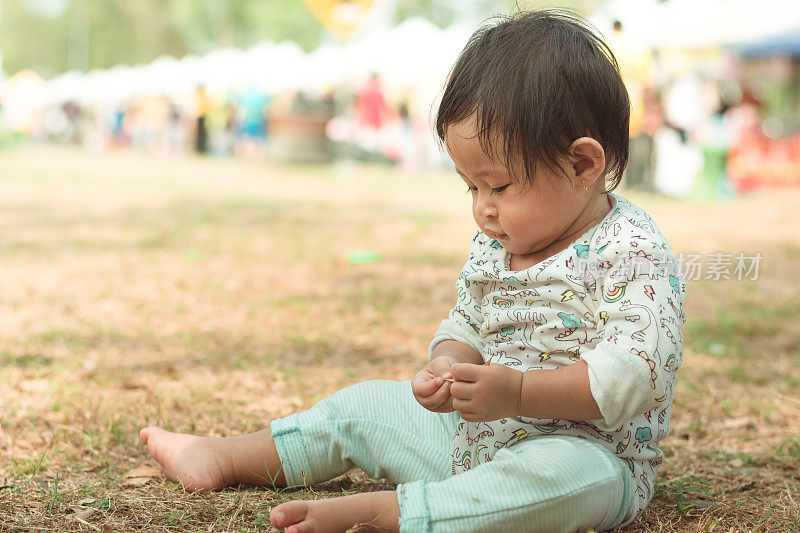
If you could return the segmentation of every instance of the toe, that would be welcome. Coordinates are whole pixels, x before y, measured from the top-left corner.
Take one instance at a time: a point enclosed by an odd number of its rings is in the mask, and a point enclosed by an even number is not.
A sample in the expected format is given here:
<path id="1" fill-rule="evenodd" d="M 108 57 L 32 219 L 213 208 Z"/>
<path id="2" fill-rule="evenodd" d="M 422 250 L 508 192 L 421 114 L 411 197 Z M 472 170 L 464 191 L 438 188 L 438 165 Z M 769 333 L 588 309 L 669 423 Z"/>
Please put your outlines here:
<path id="1" fill-rule="evenodd" d="M 270 520 L 273 526 L 280 529 L 286 528 L 291 525 L 296 524 L 303 521 L 307 514 L 308 508 L 306 503 L 301 501 L 294 501 L 284 503 L 274 508 L 270 514 Z"/>
<path id="2" fill-rule="evenodd" d="M 314 533 L 314 527 L 309 521 L 305 521 L 298 524 L 295 524 L 286 529 L 285 533 Z"/>
<path id="3" fill-rule="evenodd" d="M 140 433 L 140 438 L 147 447 L 150 454 L 153 458 L 160 462 L 158 450 L 159 439 L 156 438 L 159 431 L 164 431 L 157 428 L 153 427 L 149 427 L 143 429 Z"/>

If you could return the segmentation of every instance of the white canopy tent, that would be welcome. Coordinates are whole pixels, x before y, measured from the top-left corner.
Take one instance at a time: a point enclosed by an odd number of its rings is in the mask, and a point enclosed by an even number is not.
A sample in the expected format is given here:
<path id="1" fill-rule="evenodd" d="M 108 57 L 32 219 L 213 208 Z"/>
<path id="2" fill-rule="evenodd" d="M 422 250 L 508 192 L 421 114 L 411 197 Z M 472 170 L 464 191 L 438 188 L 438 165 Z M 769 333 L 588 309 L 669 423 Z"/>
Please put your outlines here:
<path id="1" fill-rule="evenodd" d="M 388 87 L 410 87 L 424 85 L 434 79 L 440 84 L 471 32 L 470 28 L 456 26 L 443 31 L 426 20 L 416 18 L 384 31 L 375 31 L 347 44 L 328 43 L 307 54 L 294 42 L 271 43 L 265 41 L 246 50 L 231 48 L 217 49 L 201 57 L 191 55 L 178 59 L 165 55 L 146 65 L 127 66 L 119 65 L 109 69 L 83 73 L 72 71 L 50 80 L 46 85 L 46 102 L 50 104 L 72 100 L 89 105 L 121 102 L 138 95 L 164 94 L 174 96 L 185 95 L 200 83 L 213 93 L 222 94 L 228 91 L 254 87 L 273 93 L 295 90 L 317 91 L 345 83 L 358 84 L 371 73 L 379 73 Z"/>
<path id="2" fill-rule="evenodd" d="M 619 20 L 623 25 L 623 30 L 629 38 L 647 47 L 670 48 L 698 48 L 722 46 L 748 41 L 780 33 L 800 25 L 800 3 L 796 0 L 671 0 L 664 2 L 653 0 L 608 0 L 590 20 L 604 32 L 609 31 L 614 20 Z"/>
<path id="3" fill-rule="evenodd" d="M 44 102 L 52 103 L 74 100 L 89 105 L 118 103 L 139 95 L 164 94 L 174 96 L 187 95 L 197 84 L 203 84 L 213 93 L 219 94 L 252 87 L 273 93 L 296 90 L 319 91 L 345 83 L 356 84 L 372 73 L 379 73 L 387 87 L 439 86 L 474 28 L 459 24 L 443 31 L 425 19 L 415 18 L 388 29 L 365 32 L 357 39 L 345 44 L 330 42 L 307 54 L 296 44 L 263 42 L 245 50 L 230 48 L 216 49 L 201 57 L 191 55 L 178 59 L 165 55 L 146 65 L 124 66 L 84 73 L 72 71 L 46 82 Z M 795 0 L 674 0 L 662 3 L 656 0 L 608 0 L 590 20 L 602 31 L 609 34 L 613 20 L 621 20 L 626 38 L 643 46 L 666 48 L 696 48 L 722 46 L 775 34 L 800 25 L 800 8 Z"/>

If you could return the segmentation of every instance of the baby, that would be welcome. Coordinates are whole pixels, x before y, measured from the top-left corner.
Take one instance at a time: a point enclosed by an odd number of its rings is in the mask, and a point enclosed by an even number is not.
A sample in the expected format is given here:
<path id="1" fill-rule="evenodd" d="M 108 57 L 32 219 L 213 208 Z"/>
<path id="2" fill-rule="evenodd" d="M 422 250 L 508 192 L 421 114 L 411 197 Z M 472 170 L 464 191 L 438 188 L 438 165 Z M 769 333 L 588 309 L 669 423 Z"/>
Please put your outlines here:
<path id="1" fill-rule="evenodd" d="M 653 497 L 656 472 L 664 456 L 657 445 L 667 436 L 676 375 L 682 358 L 684 278 L 672 252 L 653 220 L 640 208 L 613 193 L 628 159 L 629 99 L 611 51 L 583 21 L 564 12 L 546 10 L 519 14 L 478 31 L 469 41 L 450 74 L 436 118 L 436 131 L 469 191 L 478 232 L 456 285 L 457 302 L 432 339 L 429 363 L 408 382 L 374 380 L 347 387 L 305 411 L 272 422 L 269 428 L 250 435 L 225 438 L 203 438 L 146 427 L 139 435 L 168 478 L 182 483 L 188 490 L 212 490 L 238 483 L 295 487 L 325 481 L 357 466 L 370 475 L 398 482 L 397 489 L 316 501 L 296 500 L 276 506 L 269 515 L 273 526 L 288 532 L 343 531 L 360 522 L 391 531 L 565 531 L 610 529 L 633 521 Z"/>

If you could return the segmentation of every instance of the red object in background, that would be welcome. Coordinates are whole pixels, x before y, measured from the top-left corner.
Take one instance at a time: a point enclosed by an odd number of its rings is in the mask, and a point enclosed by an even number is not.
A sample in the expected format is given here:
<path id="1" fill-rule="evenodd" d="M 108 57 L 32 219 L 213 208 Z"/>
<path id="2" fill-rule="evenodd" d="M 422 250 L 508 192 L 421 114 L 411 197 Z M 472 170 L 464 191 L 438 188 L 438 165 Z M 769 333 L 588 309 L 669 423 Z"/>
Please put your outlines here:
<path id="1" fill-rule="evenodd" d="M 358 92 L 357 99 L 357 114 L 359 125 L 366 126 L 375 129 L 380 129 L 385 123 L 389 109 L 381 89 L 379 77 L 375 75 L 370 78 L 362 89 Z"/>
<path id="2" fill-rule="evenodd" d="M 728 156 L 728 170 L 730 178 L 740 193 L 763 187 L 777 187 L 800 186 L 800 134 L 786 138 L 771 139 L 761 134 L 752 133 L 740 137 L 730 150 Z"/>

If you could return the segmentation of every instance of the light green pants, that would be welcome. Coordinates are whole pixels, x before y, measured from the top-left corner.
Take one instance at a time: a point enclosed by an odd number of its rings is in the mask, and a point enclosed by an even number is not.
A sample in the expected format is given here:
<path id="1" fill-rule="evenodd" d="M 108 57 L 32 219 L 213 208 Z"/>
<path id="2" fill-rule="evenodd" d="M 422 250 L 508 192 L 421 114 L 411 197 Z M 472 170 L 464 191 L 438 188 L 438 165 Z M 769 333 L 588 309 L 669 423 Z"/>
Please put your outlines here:
<path id="1" fill-rule="evenodd" d="M 396 483 L 401 514 L 399 530 L 417 533 L 491 531 L 513 532 L 563 532 L 610 529 L 632 519 L 636 511 L 636 499 L 629 470 L 623 462 L 601 446 L 575 437 L 549 436 L 525 440 L 497 452 L 493 460 L 455 476 L 451 474 L 450 446 L 459 417 L 458 413 L 433 413 L 420 406 L 413 396 L 409 382 L 376 380 L 360 383 L 341 390 L 308 410 L 271 422 L 272 433 L 289 486 L 303 486 L 331 479 L 357 466 L 374 478 L 384 477 Z"/>

